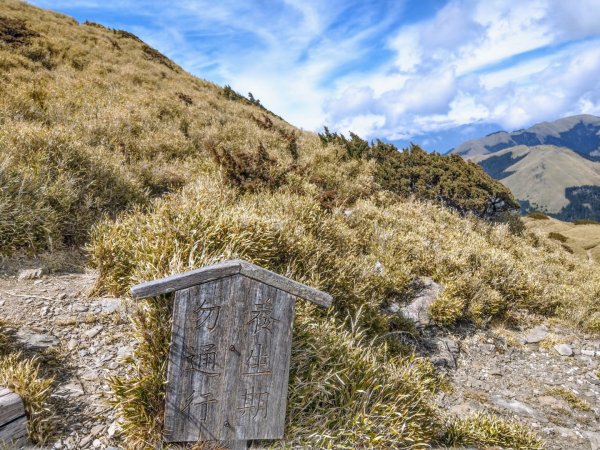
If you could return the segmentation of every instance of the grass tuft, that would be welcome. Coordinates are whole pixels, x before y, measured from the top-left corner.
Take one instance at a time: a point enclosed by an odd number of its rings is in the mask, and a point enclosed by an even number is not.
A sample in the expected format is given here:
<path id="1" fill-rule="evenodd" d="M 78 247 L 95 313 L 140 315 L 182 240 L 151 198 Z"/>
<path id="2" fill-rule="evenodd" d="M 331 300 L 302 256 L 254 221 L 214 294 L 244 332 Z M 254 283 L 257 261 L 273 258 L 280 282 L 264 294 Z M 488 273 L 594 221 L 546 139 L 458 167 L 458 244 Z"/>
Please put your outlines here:
<path id="1" fill-rule="evenodd" d="M 496 446 L 518 450 L 540 450 L 544 448 L 544 443 L 525 426 L 514 420 L 505 420 L 487 413 L 475 413 L 464 418 L 453 418 L 448 425 L 444 438 L 444 444 L 452 446 L 472 446 L 483 447 Z"/>
<path id="2" fill-rule="evenodd" d="M 574 409 L 582 411 L 592 411 L 591 407 L 588 402 L 579 398 L 575 393 L 568 389 L 561 387 L 557 387 L 546 390 L 546 394 L 554 397 L 563 399 Z"/>
<path id="3" fill-rule="evenodd" d="M 4 386 L 16 393 L 22 398 L 28 418 L 28 433 L 30 438 L 34 443 L 45 444 L 52 436 L 57 416 L 50 399 L 51 389 L 54 379 L 42 376 L 40 370 L 40 361 L 36 358 L 26 358 L 20 353 L 14 352 L 9 354 L 0 356 L 0 385 Z"/>

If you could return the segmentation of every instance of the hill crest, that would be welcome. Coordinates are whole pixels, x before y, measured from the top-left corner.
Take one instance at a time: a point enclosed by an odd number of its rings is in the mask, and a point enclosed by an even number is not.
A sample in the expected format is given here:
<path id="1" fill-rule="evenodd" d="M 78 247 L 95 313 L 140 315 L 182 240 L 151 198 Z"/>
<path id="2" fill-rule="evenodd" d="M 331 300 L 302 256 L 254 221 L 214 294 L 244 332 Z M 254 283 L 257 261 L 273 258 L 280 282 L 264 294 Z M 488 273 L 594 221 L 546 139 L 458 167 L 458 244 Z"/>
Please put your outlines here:
<path id="1" fill-rule="evenodd" d="M 562 118 L 555 121 L 538 123 L 529 128 L 512 132 L 499 131 L 488 135 L 480 139 L 470 140 L 453 149 L 448 153 L 457 154 L 469 159 L 478 156 L 497 152 L 504 149 L 520 145 L 532 146 L 541 145 L 551 145 L 569 148 L 586 158 L 593 161 L 600 161 L 600 117 L 584 114 Z"/>

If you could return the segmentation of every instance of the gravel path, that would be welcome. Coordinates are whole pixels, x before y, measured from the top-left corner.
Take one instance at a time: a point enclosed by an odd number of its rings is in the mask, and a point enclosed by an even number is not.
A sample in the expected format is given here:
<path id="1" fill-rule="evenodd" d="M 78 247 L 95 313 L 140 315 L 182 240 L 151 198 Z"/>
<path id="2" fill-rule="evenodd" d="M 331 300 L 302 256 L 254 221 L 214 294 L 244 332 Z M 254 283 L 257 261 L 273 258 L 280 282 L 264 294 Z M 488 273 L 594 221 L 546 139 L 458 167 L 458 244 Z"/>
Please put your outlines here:
<path id="1" fill-rule="evenodd" d="M 501 330 L 479 331 L 461 336 L 445 336 L 434 357 L 437 364 L 446 367 L 454 392 L 442 396 L 440 400 L 447 410 L 463 416 L 475 411 L 485 410 L 526 423 L 545 439 L 548 449 L 565 450 L 595 450 L 600 449 L 600 380 L 597 375 L 600 368 L 600 341 L 589 336 L 571 333 L 557 327 L 540 326 L 529 330 L 513 331 Z"/>
<path id="2" fill-rule="evenodd" d="M 122 358 L 131 354 L 133 346 L 126 334 L 125 303 L 115 298 L 88 298 L 87 294 L 95 281 L 95 273 L 44 276 L 30 275 L 32 279 L 19 279 L 15 276 L 0 276 L 0 316 L 9 325 L 16 346 L 28 354 L 38 354 L 44 362 L 43 366 L 57 378 L 57 385 L 53 395 L 60 418 L 52 444 L 55 449 L 80 449 L 95 448 L 104 449 L 118 445 L 118 429 L 113 408 L 107 403 L 110 393 L 107 377 L 123 374 Z"/>

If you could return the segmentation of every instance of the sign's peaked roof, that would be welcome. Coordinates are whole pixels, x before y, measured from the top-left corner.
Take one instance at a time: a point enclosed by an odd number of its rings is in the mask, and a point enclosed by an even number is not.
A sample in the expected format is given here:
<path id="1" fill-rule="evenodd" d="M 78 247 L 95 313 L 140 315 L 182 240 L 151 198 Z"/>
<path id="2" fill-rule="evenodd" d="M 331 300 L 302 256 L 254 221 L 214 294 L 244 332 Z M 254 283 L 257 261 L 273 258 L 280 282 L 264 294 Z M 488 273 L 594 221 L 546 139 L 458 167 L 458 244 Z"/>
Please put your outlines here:
<path id="1" fill-rule="evenodd" d="M 140 299 L 173 292 L 226 277 L 239 274 L 284 291 L 292 295 L 326 307 L 331 305 L 332 297 L 326 293 L 292 280 L 243 260 L 230 260 L 218 264 L 152 281 L 146 282 L 132 287 L 131 291 L 133 298 Z"/>

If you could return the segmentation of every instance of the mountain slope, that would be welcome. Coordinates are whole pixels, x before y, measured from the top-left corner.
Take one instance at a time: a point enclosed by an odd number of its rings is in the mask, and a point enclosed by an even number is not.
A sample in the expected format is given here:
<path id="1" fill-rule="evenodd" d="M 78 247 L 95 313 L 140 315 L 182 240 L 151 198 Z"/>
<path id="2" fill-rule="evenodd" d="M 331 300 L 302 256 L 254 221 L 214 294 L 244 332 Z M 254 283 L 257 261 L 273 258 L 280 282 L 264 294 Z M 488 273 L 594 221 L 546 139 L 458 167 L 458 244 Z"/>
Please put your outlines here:
<path id="1" fill-rule="evenodd" d="M 398 156 L 382 143 L 375 146 L 380 158 L 368 156 L 373 149 L 356 138 L 348 142 L 333 135 L 323 141 L 315 133 L 303 132 L 229 89 L 195 78 L 130 34 L 36 9 L 16 0 L 0 2 L 0 228 L 3 249 L 37 251 L 84 243 L 97 274 L 96 293 L 127 294 L 132 284 L 233 258 L 242 258 L 329 293 L 336 299 L 330 311 L 316 310 L 298 302 L 294 331 L 285 448 L 426 448 L 432 445 L 499 446 L 511 448 L 541 448 L 539 440 L 515 422 L 478 415 L 459 422 L 435 403 L 443 382 L 428 358 L 415 356 L 413 346 L 422 335 L 398 310 L 419 291 L 424 276 L 446 286 L 430 308 L 432 320 L 447 327 L 467 322 L 481 326 L 552 318 L 593 333 L 600 330 L 600 312 L 597 308 L 600 274 L 553 242 L 535 234 L 513 232 L 507 225 L 496 225 L 440 205 L 478 192 L 507 192 L 479 168 L 456 157 L 441 161 L 428 173 L 431 156 L 416 150 Z M 123 449 L 161 447 L 166 358 L 169 349 L 171 308 L 170 298 L 156 298 L 131 305 L 133 357 L 127 359 L 126 375 L 112 379 L 110 396 L 122 426 Z M 393 169 L 409 163 L 407 179 L 393 179 Z M 427 201 L 418 201 L 422 184 L 428 191 Z"/>
<path id="2" fill-rule="evenodd" d="M 569 189 L 581 186 L 600 186 L 600 163 L 594 162 L 584 158 L 570 149 L 545 145 L 532 147 L 522 146 L 512 147 L 489 154 L 476 156 L 471 159 L 482 166 L 486 172 L 506 185 L 521 202 L 526 203 L 535 208 L 542 209 L 547 213 L 560 214 L 562 210 L 568 206 L 571 200 L 567 196 Z"/>
<path id="3" fill-rule="evenodd" d="M 481 139 L 468 141 L 449 152 L 460 155 L 477 163 L 491 176 L 500 181 L 512 191 L 521 204 L 521 212 L 526 212 L 537 209 L 562 220 L 600 219 L 600 173 L 598 169 L 600 161 L 600 118 L 589 115 L 578 115 L 551 122 L 540 123 L 526 130 L 522 130 L 511 133 L 503 132 L 494 133 Z"/>
<path id="4" fill-rule="evenodd" d="M 105 215 L 113 217 L 120 212 L 136 207 L 146 207 L 153 199 L 180 189 L 201 174 L 221 172 L 221 176 L 244 191 L 275 189 L 292 181 L 315 186 L 311 194 L 330 207 L 349 204 L 378 190 L 376 166 L 381 163 L 367 164 L 368 157 L 353 153 L 339 142 L 328 150 L 315 134 L 297 129 L 263 107 L 231 90 L 192 76 L 161 54 L 127 31 L 109 29 L 91 21 L 80 24 L 71 18 L 35 8 L 14 0 L 5 0 L 0 6 L 0 255 L 23 249 L 38 251 L 86 243 L 92 226 Z M 479 205 L 485 210 L 486 197 L 493 200 L 498 192 L 510 199 L 511 194 L 477 167 L 472 168 L 458 158 L 447 164 L 444 171 L 458 174 L 463 188 L 478 190 Z M 424 156 L 415 164 L 427 171 L 430 157 Z M 418 184 L 407 193 L 420 198 Z M 436 186 L 426 186 L 434 193 Z"/>
<path id="5" fill-rule="evenodd" d="M 468 141 L 449 152 L 467 158 L 494 153 L 507 148 L 520 145 L 532 146 L 543 145 L 550 145 L 569 148 L 586 158 L 595 161 L 600 161 L 600 117 L 589 115 L 577 115 L 550 122 L 545 122 L 537 124 L 527 129 L 509 133 L 502 131 L 488 135 L 480 139 Z"/>

